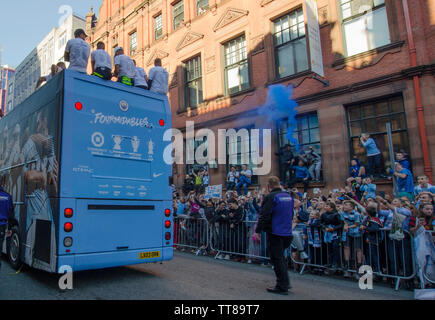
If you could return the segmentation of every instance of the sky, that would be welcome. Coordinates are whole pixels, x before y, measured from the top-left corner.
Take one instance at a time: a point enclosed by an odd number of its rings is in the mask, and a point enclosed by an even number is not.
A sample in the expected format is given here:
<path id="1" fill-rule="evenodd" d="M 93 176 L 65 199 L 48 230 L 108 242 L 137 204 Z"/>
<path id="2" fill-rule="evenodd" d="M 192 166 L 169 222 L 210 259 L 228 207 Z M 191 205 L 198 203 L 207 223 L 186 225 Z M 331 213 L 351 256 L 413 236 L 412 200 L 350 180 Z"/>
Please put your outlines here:
<path id="1" fill-rule="evenodd" d="M 66 11 L 59 11 L 63 5 L 70 6 L 75 14 L 84 18 L 89 11 L 92 4 L 97 17 L 102 0 L 4 0 L 0 0 L 0 45 L 2 48 L 2 64 L 17 67 L 24 58 L 30 53 L 52 28 L 58 26 L 59 20 L 65 15 Z"/>

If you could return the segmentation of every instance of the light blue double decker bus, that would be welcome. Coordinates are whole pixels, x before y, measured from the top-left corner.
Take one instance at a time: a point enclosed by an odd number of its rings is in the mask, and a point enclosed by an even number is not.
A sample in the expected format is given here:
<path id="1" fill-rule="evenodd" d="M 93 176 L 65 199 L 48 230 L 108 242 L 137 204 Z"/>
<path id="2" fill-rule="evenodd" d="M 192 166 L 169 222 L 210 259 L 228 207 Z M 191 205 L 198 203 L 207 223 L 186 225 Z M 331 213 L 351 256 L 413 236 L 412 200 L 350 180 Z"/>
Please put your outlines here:
<path id="1" fill-rule="evenodd" d="M 140 89 L 67 70 L 59 74 L 12 111 L 0 120 L 0 184 L 12 195 L 15 209 L 10 224 L 13 234 L 0 249 L 7 254 L 13 268 L 19 268 L 22 262 L 34 268 L 56 273 L 65 265 L 76 271 L 121 266 L 169 260 L 173 259 L 172 218 L 172 195 L 168 180 L 172 173 L 172 167 L 164 162 L 163 153 L 166 146 L 163 141 L 164 132 L 172 126 L 171 111 L 167 97 Z"/>

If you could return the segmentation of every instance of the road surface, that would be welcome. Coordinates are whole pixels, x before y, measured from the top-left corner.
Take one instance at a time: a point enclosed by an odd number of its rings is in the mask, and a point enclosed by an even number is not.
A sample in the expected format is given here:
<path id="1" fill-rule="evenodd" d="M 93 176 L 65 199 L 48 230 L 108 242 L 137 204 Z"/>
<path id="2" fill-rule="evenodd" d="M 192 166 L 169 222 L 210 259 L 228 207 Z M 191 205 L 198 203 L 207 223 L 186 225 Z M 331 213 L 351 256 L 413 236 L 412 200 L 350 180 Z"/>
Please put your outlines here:
<path id="1" fill-rule="evenodd" d="M 60 290 L 58 284 L 60 276 L 25 268 L 17 275 L 4 260 L 0 272 L 0 300 L 27 300 L 31 299 L 44 300 L 226 300 L 264 300 L 337 299 L 356 300 L 413 299 L 413 293 L 405 290 L 396 291 L 384 285 L 374 285 L 374 290 L 360 290 L 357 281 L 306 274 L 301 275 L 290 272 L 293 288 L 288 296 L 275 295 L 266 292 L 265 288 L 274 285 L 274 274 L 271 268 L 258 265 L 251 265 L 230 261 L 218 260 L 208 257 L 199 257 L 189 254 L 175 251 L 174 260 L 163 264 L 148 264 L 117 268 L 79 272 L 73 274 L 73 290 Z"/>

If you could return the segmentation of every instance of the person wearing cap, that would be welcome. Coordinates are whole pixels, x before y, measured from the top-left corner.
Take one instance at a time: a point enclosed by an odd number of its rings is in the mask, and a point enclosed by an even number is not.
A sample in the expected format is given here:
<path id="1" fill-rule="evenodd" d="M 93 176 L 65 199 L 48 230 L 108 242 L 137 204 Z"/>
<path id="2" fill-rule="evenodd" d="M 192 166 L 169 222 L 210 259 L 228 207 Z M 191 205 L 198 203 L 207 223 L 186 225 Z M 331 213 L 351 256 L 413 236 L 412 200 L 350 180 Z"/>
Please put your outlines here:
<path id="1" fill-rule="evenodd" d="M 133 60 L 134 66 L 135 64 L 135 69 L 134 86 L 137 87 L 147 90 L 148 90 L 148 80 L 147 75 L 144 69 L 140 67 L 138 67 L 135 60 Z"/>
<path id="2" fill-rule="evenodd" d="M 134 84 L 135 70 L 135 66 L 133 60 L 129 57 L 124 54 L 124 49 L 121 47 L 117 47 L 115 50 L 115 57 L 114 62 L 115 66 L 114 75 L 118 77 L 118 81 L 126 85 L 133 86 Z"/>
<path id="3" fill-rule="evenodd" d="M 64 58 L 66 59 L 64 60 L 70 63 L 68 70 L 74 70 L 79 72 L 86 73 L 87 72 L 87 68 L 90 52 L 90 46 L 85 40 L 87 36 L 83 29 L 77 29 L 74 34 L 75 38 L 68 41 L 66 46 Z"/>
<path id="4" fill-rule="evenodd" d="M 149 72 L 148 81 L 148 86 L 150 90 L 150 91 L 165 95 L 168 93 L 169 74 L 168 73 L 162 66 L 162 62 L 160 58 L 156 58 L 154 63 L 155 67 L 151 68 Z"/>
<path id="5" fill-rule="evenodd" d="M 105 44 L 102 42 L 97 42 L 97 50 L 93 51 L 91 55 L 92 75 L 96 76 L 105 80 L 111 80 L 112 76 L 112 63 L 110 55 L 105 51 Z"/>

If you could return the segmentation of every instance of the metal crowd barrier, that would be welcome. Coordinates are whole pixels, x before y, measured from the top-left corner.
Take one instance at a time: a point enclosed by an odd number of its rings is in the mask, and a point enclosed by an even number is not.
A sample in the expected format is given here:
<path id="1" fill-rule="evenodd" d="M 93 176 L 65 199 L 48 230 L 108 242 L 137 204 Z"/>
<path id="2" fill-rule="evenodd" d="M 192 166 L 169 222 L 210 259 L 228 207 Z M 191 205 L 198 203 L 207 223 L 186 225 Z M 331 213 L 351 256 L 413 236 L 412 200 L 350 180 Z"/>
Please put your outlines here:
<path id="1" fill-rule="evenodd" d="M 227 221 L 212 223 L 210 237 L 210 249 L 217 252 L 215 259 L 221 254 L 225 254 L 245 257 L 249 259 L 265 260 L 269 260 L 267 246 L 267 237 L 265 233 L 262 232 L 260 242 L 253 238 L 255 225 L 256 221 L 244 221 L 233 224 Z"/>
<path id="2" fill-rule="evenodd" d="M 308 259 L 301 260 L 301 259 L 296 260 L 293 254 L 290 256 L 292 263 L 297 264 L 302 266 L 300 274 L 304 273 L 306 267 L 324 269 L 328 269 L 335 265 L 336 269 L 344 272 L 353 273 L 358 273 L 358 267 L 362 265 L 367 265 L 371 266 L 374 274 L 380 277 L 390 278 L 395 281 L 395 290 L 399 290 L 400 281 L 413 279 L 416 275 L 416 271 L 413 252 L 414 252 L 413 238 L 410 233 L 405 231 L 403 240 L 394 240 L 389 237 L 389 230 L 383 229 L 376 233 L 375 239 L 372 243 L 368 243 L 363 236 L 357 237 L 350 237 L 346 235 L 346 241 L 342 241 L 343 239 L 340 233 L 337 239 L 333 240 L 329 243 L 325 243 L 323 230 L 319 230 L 319 235 L 322 242 L 316 246 L 305 243 L 305 250 L 308 254 Z"/>
<path id="3" fill-rule="evenodd" d="M 215 252 L 215 258 L 218 258 L 221 254 L 225 254 L 239 256 L 243 256 L 249 259 L 269 260 L 266 243 L 267 243 L 266 234 L 262 234 L 260 242 L 258 242 L 253 239 L 255 221 L 245 221 L 234 224 L 229 223 L 228 221 L 222 222 L 209 223 L 206 219 L 201 218 L 197 219 L 186 216 L 179 216 L 174 219 L 174 245 L 178 247 L 195 249 L 206 248 Z"/>
<path id="4" fill-rule="evenodd" d="M 417 272 L 415 261 L 413 236 L 408 232 L 404 231 L 404 238 L 400 240 L 394 240 L 390 238 L 390 230 L 381 229 L 372 243 L 368 243 L 365 236 L 351 237 L 347 234 L 345 240 L 340 233 L 337 239 L 325 244 L 324 233 L 320 228 L 316 241 L 309 242 L 307 238 L 303 238 L 302 233 L 293 232 L 294 239 L 291 248 L 287 253 L 292 263 L 301 266 L 300 275 L 309 267 L 324 270 L 336 265 L 336 269 L 351 274 L 357 274 L 361 265 L 371 265 L 374 275 L 391 279 L 395 286 L 395 290 L 399 289 L 401 281 L 414 279 Z M 221 255 L 231 255 L 264 262 L 269 260 L 267 245 L 267 235 L 263 233 L 259 242 L 253 238 L 255 221 L 244 221 L 233 224 L 227 221 L 209 222 L 203 218 L 198 219 L 183 215 L 174 218 L 174 246 L 198 250 L 202 248 L 212 250 L 217 258 Z M 431 283 L 435 282 L 424 273 L 425 279 Z M 305 259 L 300 259 L 301 255 Z"/>
<path id="5" fill-rule="evenodd" d="M 208 223 L 206 219 L 199 218 L 199 219 L 186 216 L 179 216 L 174 219 L 174 245 L 178 247 L 182 247 L 186 248 L 197 249 L 204 247 L 206 248 L 209 247 L 208 227 Z"/>

